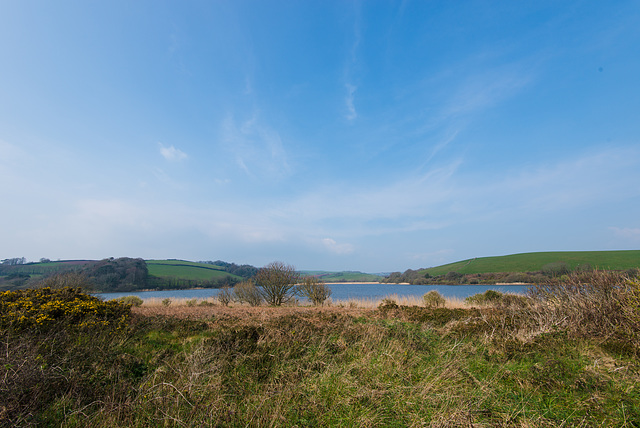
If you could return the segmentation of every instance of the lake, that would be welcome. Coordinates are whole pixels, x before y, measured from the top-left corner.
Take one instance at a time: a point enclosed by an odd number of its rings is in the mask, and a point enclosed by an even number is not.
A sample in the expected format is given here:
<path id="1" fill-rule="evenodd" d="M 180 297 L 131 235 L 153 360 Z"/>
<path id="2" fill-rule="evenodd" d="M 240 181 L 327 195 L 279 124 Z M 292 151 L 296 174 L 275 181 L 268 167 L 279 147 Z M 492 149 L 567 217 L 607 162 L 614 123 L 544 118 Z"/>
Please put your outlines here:
<path id="1" fill-rule="evenodd" d="M 394 284 L 364 283 L 333 283 L 328 285 L 332 290 L 331 300 L 366 299 L 380 299 L 390 295 L 407 296 L 422 296 L 430 290 L 437 290 L 442 296 L 462 299 L 475 294 L 484 292 L 490 289 L 496 291 L 522 294 L 526 293 L 528 287 L 524 285 L 416 285 Z M 162 299 L 166 298 L 177 299 L 206 299 L 217 295 L 220 289 L 196 289 L 190 290 L 145 291 L 141 292 L 117 293 L 96 293 L 96 295 L 106 300 L 115 299 L 120 297 L 134 295 L 143 299 L 157 298 Z"/>

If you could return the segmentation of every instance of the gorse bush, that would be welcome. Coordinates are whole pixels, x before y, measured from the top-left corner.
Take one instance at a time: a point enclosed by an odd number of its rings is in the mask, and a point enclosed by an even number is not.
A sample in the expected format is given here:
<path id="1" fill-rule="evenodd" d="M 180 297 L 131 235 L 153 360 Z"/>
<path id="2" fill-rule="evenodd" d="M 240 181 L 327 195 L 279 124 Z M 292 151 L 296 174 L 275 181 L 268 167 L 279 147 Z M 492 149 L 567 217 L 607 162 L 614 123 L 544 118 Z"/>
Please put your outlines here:
<path id="1" fill-rule="evenodd" d="M 74 327 L 86 328 L 97 326 L 121 326 L 125 324 L 130 314 L 130 306 L 118 301 L 104 301 L 84 293 L 78 288 L 65 287 L 58 289 L 46 288 L 12 291 L 0 293 L 0 328 L 5 328 L 15 331 L 30 329 L 43 331 L 59 323 Z"/>
<path id="2" fill-rule="evenodd" d="M 131 305 L 113 300 L 106 302 L 83 293 L 79 288 L 66 287 L 55 289 L 41 288 L 0 293 L 0 340 L 3 345 L 3 354 L 0 358 L 0 426 L 60 426 L 64 417 L 55 417 L 65 406 L 74 405 L 87 409 L 91 404 L 110 396 L 123 403 L 131 390 L 129 379 L 133 379 L 133 369 L 139 366 L 139 362 L 118 349 L 121 340 L 128 331 Z"/>

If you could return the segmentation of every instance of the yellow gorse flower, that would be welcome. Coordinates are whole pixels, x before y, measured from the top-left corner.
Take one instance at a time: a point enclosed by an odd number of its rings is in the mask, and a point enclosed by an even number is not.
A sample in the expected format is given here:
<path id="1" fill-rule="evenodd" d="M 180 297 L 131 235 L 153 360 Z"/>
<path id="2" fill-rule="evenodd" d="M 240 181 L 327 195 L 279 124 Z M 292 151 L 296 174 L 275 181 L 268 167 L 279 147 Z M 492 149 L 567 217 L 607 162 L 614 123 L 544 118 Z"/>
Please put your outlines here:
<path id="1" fill-rule="evenodd" d="M 130 312 L 130 306 L 116 301 L 103 301 L 95 297 L 81 292 L 81 290 L 67 287 L 54 290 L 48 288 L 29 290 L 9 291 L 0 293 L 0 326 L 21 329 L 34 327 L 39 329 L 46 328 L 56 323 L 62 323 L 80 328 L 113 326 L 120 328 L 127 323 Z"/>

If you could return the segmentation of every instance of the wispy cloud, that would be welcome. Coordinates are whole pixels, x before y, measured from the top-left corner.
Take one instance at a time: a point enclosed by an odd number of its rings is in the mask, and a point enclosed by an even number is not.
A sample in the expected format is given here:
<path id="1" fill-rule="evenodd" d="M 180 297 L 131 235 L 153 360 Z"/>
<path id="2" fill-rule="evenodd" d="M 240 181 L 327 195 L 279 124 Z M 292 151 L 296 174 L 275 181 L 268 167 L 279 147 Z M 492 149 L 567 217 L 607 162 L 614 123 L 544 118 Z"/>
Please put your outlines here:
<path id="1" fill-rule="evenodd" d="M 633 241 L 640 241 L 640 228 L 627 228 L 611 227 L 608 229 L 612 230 L 615 236 Z"/>
<path id="2" fill-rule="evenodd" d="M 184 160 L 188 158 L 188 155 L 182 151 L 176 148 L 172 145 L 167 147 L 162 144 L 163 143 L 158 143 L 159 145 L 160 154 L 168 161 L 172 162 L 176 162 Z"/>
<path id="3" fill-rule="evenodd" d="M 345 99 L 346 109 L 347 109 L 346 120 L 352 121 L 358 117 L 357 111 L 356 111 L 354 103 L 354 98 L 357 87 L 351 84 L 347 83 L 345 85 L 347 92 Z"/>
<path id="4" fill-rule="evenodd" d="M 506 171 L 487 179 L 465 171 L 463 162 L 459 160 L 421 175 L 408 176 L 383 186 L 327 186 L 308 193 L 278 207 L 279 216 L 273 216 L 272 220 L 291 231 L 292 235 L 313 233 L 352 238 L 403 232 L 432 231 L 461 225 L 482 223 L 490 229 L 515 218 L 533 220 L 566 215 L 577 210 L 587 210 L 605 203 L 615 203 L 629 197 L 628 183 L 640 180 L 640 157 L 637 150 L 618 149 L 588 154 L 572 159 L 558 160 L 554 165 L 532 168 L 530 172 Z M 623 231 L 629 236 L 633 235 L 634 229 Z"/>
<path id="5" fill-rule="evenodd" d="M 169 35 L 169 42 L 168 51 L 170 54 L 174 54 L 179 49 L 180 45 L 177 34 L 174 32 Z"/>
<path id="6" fill-rule="evenodd" d="M 346 94 L 344 99 L 346 110 L 345 118 L 349 121 L 355 120 L 358 116 L 355 106 L 355 94 L 358 88 L 358 87 L 354 82 L 354 76 L 353 78 L 358 61 L 358 49 L 361 42 L 361 34 L 360 13 L 359 5 L 356 4 L 355 16 L 353 26 L 353 40 L 345 68 L 345 86 Z"/>
<path id="7" fill-rule="evenodd" d="M 13 159 L 18 156 L 21 152 L 17 147 L 2 140 L 0 140 L 0 162 L 9 161 Z"/>
<path id="8" fill-rule="evenodd" d="M 280 179 L 289 175 L 291 171 L 288 155 L 281 137 L 279 133 L 261 122 L 258 113 L 254 113 L 252 117 L 240 123 L 236 122 L 233 116 L 229 115 L 223 121 L 221 127 L 222 139 L 227 150 L 234 155 L 235 161 L 239 168 L 249 176 L 274 179 Z"/>
<path id="9" fill-rule="evenodd" d="M 469 76 L 465 82 L 459 86 L 457 91 L 444 108 L 443 115 L 447 117 L 462 115 L 475 112 L 492 106 L 512 96 L 519 91 L 530 81 L 530 77 L 525 73 L 519 70 L 501 69 L 496 70 L 491 70 L 482 75 L 477 75 Z"/>
<path id="10" fill-rule="evenodd" d="M 451 259 L 451 256 L 456 252 L 452 249 L 442 249 L 435 251 L 422 253 L 418 253 L 410 254 L 409 257 L 413 260 L 422 263 L 427 262 L 431 263 L 438 262 L 444 262 Z"/>
<path id="11" fill-rule="evenodd" d="M 353 253 L 354 249 L 353 245 L 346 243 L 338 244 L 334 239 L 328 238 L 323 238 L 321 241 L 324 247 L 331 252 L 340 255 L 350 254 Z"/>
<path id="12" fill-rule="evenodd" d="M 21 180 L 16 180 L 15 175 L 18 172 L 15 167 L 17 159 L 25 157 L 23 152 L 15 146 L 8 143 L 0 139 L 0 180 L 5 183 L 19 182 Z M 2 194 L 2 190 L 6 191 L 13 186 L 2 186 L 3 189 L 0 189 L 0 194 Z"/>
<path id="13" fill-rule="evenodd" d="M 253 92 L 253 83 L 251 77 L 248 75 L 245 76 L 243 94 L 246 95 L 251 95 Z"/>
<path id="14" fill-rule="evenodd" d="M 184 185 L 179 183 L 170 176 L 167 172 L 160 168 L 156 168 L 152 170 L 152 173 L 159 182 L 163 183 L 169 187 L 175 189 L 183 189 Z"/>

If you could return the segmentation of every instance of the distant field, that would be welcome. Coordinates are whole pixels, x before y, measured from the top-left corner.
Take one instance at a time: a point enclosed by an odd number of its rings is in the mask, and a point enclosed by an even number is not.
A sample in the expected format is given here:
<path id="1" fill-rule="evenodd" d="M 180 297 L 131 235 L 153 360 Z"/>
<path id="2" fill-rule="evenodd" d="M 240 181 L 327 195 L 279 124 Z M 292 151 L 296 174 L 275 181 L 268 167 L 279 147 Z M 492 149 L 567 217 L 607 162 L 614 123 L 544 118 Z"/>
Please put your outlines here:
<path id="1" fill-rule="evenodd" d="M 550 263 L 564 262 L 572 269 L 588 264 L 595 268 L 617 270 L 623 270 L 640 267 L 640 250 L 627 250 L 625 251 L 590 251 L 568 252 L 544 252 L 526 253 L 503 256 L 475 258 L 426 269 L 420 271 L 434 275 L 442 275 L 452 271 L 464 274 L 499 272 L 529 272 L 538 271 Z"/>
<path id="2" fill-rule="evenodd" d="M 359 272 L 353 272 L 349 271 L 339 272 L 313 271 L 301 271 L 302 275 L 316 276 L 326 282 L 377 282 L 381 280 L 381 276 Z"/>
<path id="3" fill-rule="evenodd" d="M 78 269 L 82 268 L 86 264 L 93 262 L 89 260 L 72 260 L 70 261 L 58 261 L 43 263 L 30 263 L 12 266 L 12 272 L 29 274 L 30 275 L 44 275 L 77 268 Z"/>
<path id="4" fill-rule="evenodd" d="M 192 280 L 207 280 L 223 278 L 229 276 L 241 280 L 241 278 L 230 274 L 224 271 L 222 267 L 208 264 L 176 260 L 147 260 L 146 263 L 150 275 L 158 277 L 171 277 Z"/>

